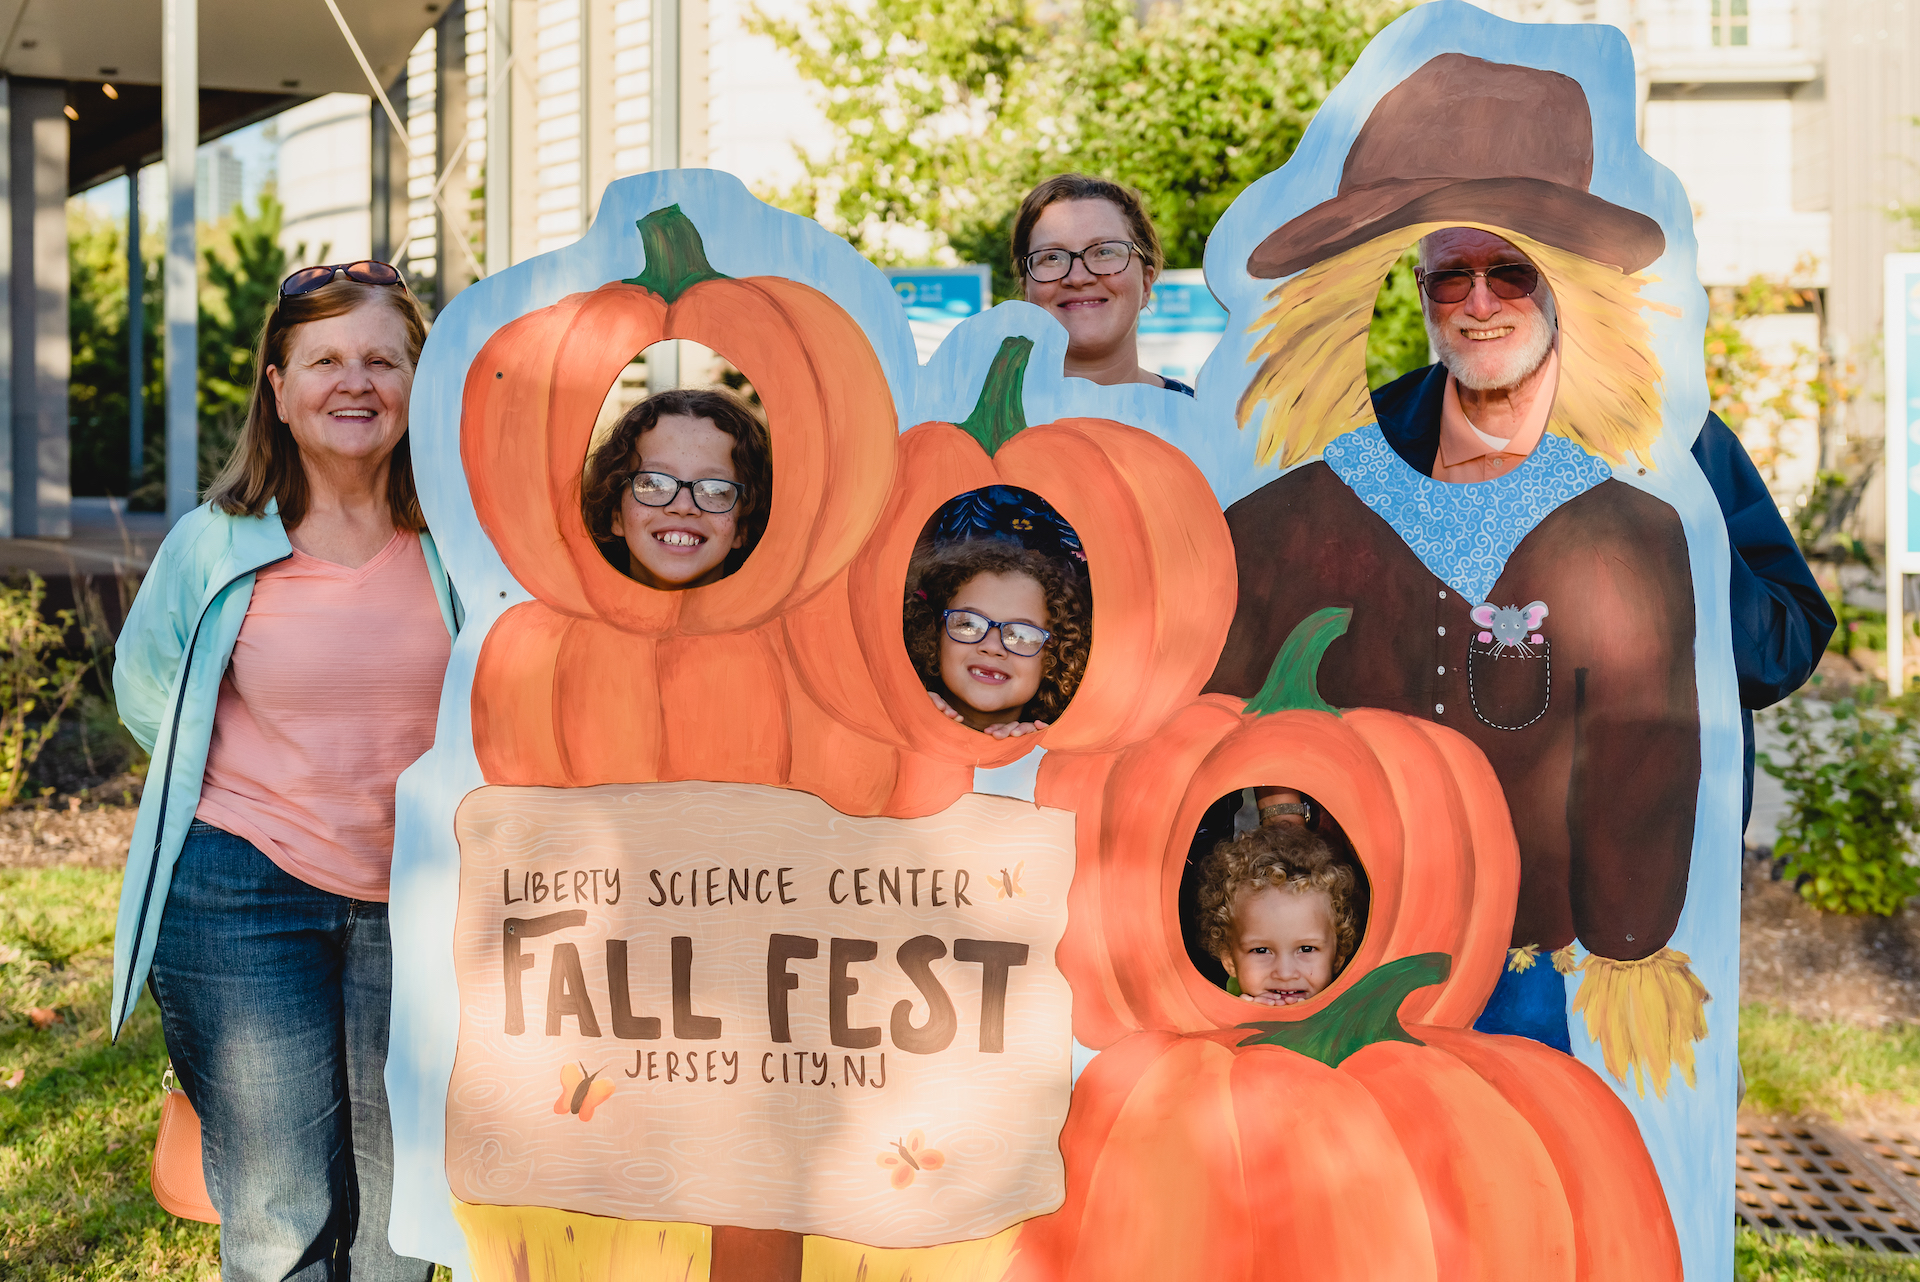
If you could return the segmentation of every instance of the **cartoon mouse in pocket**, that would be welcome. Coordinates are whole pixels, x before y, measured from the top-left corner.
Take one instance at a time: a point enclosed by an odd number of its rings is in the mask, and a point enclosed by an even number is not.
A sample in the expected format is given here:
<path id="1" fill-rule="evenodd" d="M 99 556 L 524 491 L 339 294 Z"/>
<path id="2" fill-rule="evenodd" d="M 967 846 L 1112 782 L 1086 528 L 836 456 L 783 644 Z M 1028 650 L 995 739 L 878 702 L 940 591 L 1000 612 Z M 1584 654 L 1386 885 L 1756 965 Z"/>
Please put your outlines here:
<path id="1" fill-rule="evenodd" d="M 1470 619 L 1483 629 L 1475 638 L 1482 644 L 1494 644 L 1493 654 L 1498 655 L 1510 649 L 1525 657 L 1533 657 L 1533 647 L 1543 643 L 1544 638 L 1537 630 L 1550 611 L 1544 602 L 1536 600 L 1523 607 L 1497 607 L 1489 603 L 1477 604 L 1470 612 Z"/>

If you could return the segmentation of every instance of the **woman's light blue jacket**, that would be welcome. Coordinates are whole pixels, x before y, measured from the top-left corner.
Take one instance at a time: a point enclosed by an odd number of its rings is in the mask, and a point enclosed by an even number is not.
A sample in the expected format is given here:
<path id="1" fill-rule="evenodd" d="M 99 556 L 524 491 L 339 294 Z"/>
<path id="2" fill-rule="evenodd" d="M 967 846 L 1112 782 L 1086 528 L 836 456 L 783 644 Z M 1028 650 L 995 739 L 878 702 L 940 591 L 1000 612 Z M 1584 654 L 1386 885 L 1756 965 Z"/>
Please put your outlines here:
<path id="1" fill-rule="evenodd" d="M 152 757 L 125 867 L 115 943 L 115 972 L 110 1026 L 116 1039 L 132 1011 L 151 964 L 172 871 L 196 811 L 213 728 L 219 688 L 249 605 L 257 571 L 291 556 L 292 548 L 273 502 L 262 517 L 233 516 L 205 504 L 181 519 L 163 541 L 129 612 L 116 644 L 113 683 L 121 719 Z M 420 535 L 436 598 L 450 634 L 457 630 L 459 606 L 430 535 Z"/>

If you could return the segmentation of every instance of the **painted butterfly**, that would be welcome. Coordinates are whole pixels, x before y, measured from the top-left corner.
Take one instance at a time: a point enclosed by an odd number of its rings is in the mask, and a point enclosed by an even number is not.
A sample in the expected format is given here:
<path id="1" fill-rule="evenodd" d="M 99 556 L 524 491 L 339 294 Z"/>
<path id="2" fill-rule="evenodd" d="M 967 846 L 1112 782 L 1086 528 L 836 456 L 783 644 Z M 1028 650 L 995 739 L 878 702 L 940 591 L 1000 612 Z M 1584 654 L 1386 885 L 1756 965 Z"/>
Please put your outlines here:
<path id="1" fill-rule="evenodd" d="M 614 1092 L 614 1082 L 597 1080 L 600 1070 L 588 1074 L 583 1063 L 568 1063 L 560 1068 L 561 1091 L 553 1106 L 553 1112 L 557 1114 L 574 1113 L 583 1122 L 590 1121 L 596 1108 Z"/>
<path id="2" fill-rule="evenodd" d="M 945 1163 L 945 1155 L 939 1150 L 924 1147 L 925 1139 L 922 1130 L 914 1129 L 907 1134 L 904 1142 L 897 1140 L 893 1141 L 893 1152 L 882 1152 L 876 1155 L 877 1165 L 892 1169 L 891 1184 L 896 1189 L 905 1189 L 913 1183 L 918 1172 L 940 1169 Z"/>

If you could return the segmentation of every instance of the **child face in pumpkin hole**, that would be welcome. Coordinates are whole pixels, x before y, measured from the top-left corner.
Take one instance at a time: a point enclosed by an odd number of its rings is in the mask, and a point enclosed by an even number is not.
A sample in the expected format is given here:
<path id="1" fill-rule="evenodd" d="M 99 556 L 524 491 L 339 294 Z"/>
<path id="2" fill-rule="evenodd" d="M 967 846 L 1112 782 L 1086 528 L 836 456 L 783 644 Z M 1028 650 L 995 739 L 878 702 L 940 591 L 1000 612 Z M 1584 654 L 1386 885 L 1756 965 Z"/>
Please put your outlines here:
<path id="1" fill-rule="evenodd" d="M 956 641 L 944 626 L 939 637 L 939 671 L 950 705 L 964 723 L 977 730 L 1018 721 L 1021 709 L 1036 695 L 1042 673 L 1044 651 L 1030 656 L 1016 655 L 1006 648 L 999 626 L 990 628 L 979 641 L 969 644 Z M 968 610 L 1000 623 L 1027 623 L 1044 629 L 1050 627 L 1042 584 L 1025 574 L 981 573 L 964 584 L 947 603 L 947 610 Z"/>
<path id="2" fill-rule="evenodd" d="M 629 574 L 633 579 L 656 589 L 677 590 L 703 586 L 724 577 L 727 554 L 741 545 L 744 535 L 738 528 L 739 498 L 730 512 L 712 513 L 697 507 L 692 490 L 683 486 L 666 507 L 650 507 L 637 501 L 630 482 L 623 487 L 618 512 L 612 516 L 611 529 L 629 548 Z M 738 482 L 733 463 L 734 438 L 716 426 L 711 419 L 680 415 L 665 415 L 639 438 L 639 454 L 630 471 L 662 473 L 684 482 L 713 478 Z"/>
<path id="3" fill-rule="evenodd" d="M 1235 899 L 1233 914 L 1234 929 L 1231 948 L 1220 958 L 1227 972 L 1237 979 L 1243 1000 L 1263 1005 L 1290 1005 L 1308 1000 L 1331 983 L 1338 945 L 1331 897 L 1324 891 L 1267 884 L 1243 891 Z"/>

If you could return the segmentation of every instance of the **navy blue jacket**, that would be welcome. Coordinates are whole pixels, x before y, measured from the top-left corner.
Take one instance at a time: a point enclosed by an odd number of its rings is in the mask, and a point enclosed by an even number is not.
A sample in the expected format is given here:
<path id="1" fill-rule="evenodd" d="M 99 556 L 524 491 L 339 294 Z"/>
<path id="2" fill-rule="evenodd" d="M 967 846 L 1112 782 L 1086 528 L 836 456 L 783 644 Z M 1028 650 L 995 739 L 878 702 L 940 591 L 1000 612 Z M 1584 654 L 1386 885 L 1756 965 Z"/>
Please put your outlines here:
<path id="1" fill-rule="evenodd" d="M 1754 750 L 1752 710 L 1770 706 L 1800 687 L 1807 680 L 1835 629 L 1835 616 L 1743 445 L 1718 416 L 1710 413 L 1691 450 L 1713 490 L 1725 521 L 1731 549 L 1730 606 L 1736 671 L 1743 714 L 1745 790 L 1742 824 L 1751 809 Z M 1375 413 L 1385 438 L 1404 461 L 1424 475 L 1431 475 L 1437 454 L 1446 372 L 1435 364 L 1406 375 L 1372 393 Z"/>

